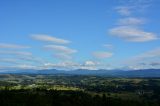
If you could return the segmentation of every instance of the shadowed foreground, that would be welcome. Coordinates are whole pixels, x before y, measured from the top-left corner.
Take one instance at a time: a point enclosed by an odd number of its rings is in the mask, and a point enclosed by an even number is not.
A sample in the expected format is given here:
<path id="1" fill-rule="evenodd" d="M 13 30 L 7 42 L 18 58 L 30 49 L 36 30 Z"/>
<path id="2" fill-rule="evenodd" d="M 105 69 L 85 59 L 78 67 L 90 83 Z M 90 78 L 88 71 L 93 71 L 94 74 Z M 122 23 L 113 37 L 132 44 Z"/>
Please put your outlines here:
<path id="1" fill-rule="evenodd" d="M 148 101 L 128 100 L 124 100 L 119 98 L 111 97 L 106 97 L 105 93 L 101 96 L 97 95 L 92 95 L 88 93 L 86 93 L 82 91 L 64 91 L 48 90 L 36 89 L 34 90 L 6 90 L 0 91 L 0 106 L 160 106 L 160 101 Z"/>

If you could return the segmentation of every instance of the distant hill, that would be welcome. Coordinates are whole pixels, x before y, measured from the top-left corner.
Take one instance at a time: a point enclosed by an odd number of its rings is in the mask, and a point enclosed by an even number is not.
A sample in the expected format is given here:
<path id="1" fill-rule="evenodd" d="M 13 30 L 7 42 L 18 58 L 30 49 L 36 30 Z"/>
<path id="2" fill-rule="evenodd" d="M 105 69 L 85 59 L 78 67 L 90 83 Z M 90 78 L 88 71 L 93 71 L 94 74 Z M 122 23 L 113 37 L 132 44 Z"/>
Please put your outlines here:
<path id="1" fill-rule="evenodd" d="M 134 70 L 126 71 L 122 71 L 115 74 L 118 76 L 131 77 L 160 77 L 160 69 L 142 69 L 140 70 Z"/>
<path id="2" fill-rule="evenodd" d="M 92 70 L 80 69 L 68 71 L 64 70 L 51 69 L 47 69 L 45 70 L 20 70 L 12 71 L 14 70 L 10 71 L 0 72 L 0 74 L 61 74 L 76 75 L 94 75 L 105 76 L 120 77 L 160 77 L 160 69 L 149 69 L 133 70 L 126 70 L 128 71 L 120 70 L 107 70 L 103 69 L 97 70 Z"/>

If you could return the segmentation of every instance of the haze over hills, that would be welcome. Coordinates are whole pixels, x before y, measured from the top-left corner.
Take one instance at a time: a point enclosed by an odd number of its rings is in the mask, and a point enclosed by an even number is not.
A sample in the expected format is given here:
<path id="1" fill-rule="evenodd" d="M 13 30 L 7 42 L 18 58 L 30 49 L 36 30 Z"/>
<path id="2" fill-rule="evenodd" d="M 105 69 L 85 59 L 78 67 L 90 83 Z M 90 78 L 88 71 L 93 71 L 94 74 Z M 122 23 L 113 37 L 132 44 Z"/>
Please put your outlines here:
<path id="1" fill-rule="evenodd" d="M 80 69 L 68 71 L 64 70 L 51 69 L 39 70 L 31 70 L 25 69 L 27 70 L 17 70 L 13 71 L 13 70 L 10 71 L 0 72 L 0 74 L 59 74 L 74 75 L 90 75 L 105 76 L 121 77 L 160 77 L 160 69 L 147 69 L 131 70 L 126 70 L 128 71 L 120 70 L 106 70 L 104 69 L 94 70 Z"/>

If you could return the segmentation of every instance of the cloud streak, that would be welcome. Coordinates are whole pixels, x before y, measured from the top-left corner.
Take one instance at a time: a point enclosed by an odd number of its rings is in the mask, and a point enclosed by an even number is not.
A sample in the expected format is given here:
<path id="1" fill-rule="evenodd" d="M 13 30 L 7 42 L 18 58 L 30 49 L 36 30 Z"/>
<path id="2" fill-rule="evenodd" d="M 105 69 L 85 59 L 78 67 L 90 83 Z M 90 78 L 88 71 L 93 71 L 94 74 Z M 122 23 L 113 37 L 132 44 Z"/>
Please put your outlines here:
<path id="1" fill-rule="evenodd" d="M 145 20 L 141 18 L 129 17 L 121 19 L 118 20 L 118 25 L 129 26 L 141 25 L 145 23 Z"/>
<path id="2" fill-rule="evenodd" d="M 19 45 L 13 44 L 1 43 L 0 44 L 0 48 L 9 49 L 26 49 L 31 47 L 28 46 Z"/>
<path id="3" fill-rule="evenodd" d="M 48 50 L 52 50 L 53 51 L 62 53 L 67 54 L 72 54 L 77 52 L 77 50 L 72 49 L 65 46 L 55 45 L 48 45 L 44 46 L 44 49 Z"/>
<path id="4" fill-rule="evenodd" d="M 133 27 L 129 26 L 118 26 L 120 27 L 116 27 L 109 30 L 109 33 L 114 36 L 121 38 L 127 41 L 136 42 L 144 42 L 148 41 L 157 40 L 158 38 L 156 34 L 149 32 L 144 31 L 138 28 Z"/>
<path id="5" fill-rule="evenodd" d="M 134 17 L 132 16 L 137 12 L 142 11 L 140 10 L 145 9 L 150 6 L 152 1 L 150 0 L 122 0 L 124 1 L 120 1 L 121 5 L 122 6 L 118 6 L 115 8 L 116 10 L 119 14 L 125 16 L 122 18 L 118 19 L 118 24 L 115 25 L 118 25 L 108 30 L 109 34 L 115 37 L 118 37 L 127 41 L 132 42 L 144 42 L 151 41 L 159 39 L 158 35 L 152 32 L 148 31 L 146 31 L 142 28 L 140 28 L 140 24 L 141 25 L 145 24 L 146 20 L 147 19 Z"/>
<path id="6" fill-rule="evenodd" d="M 147 9 L 147 8 L 151 6 L 153 0 L 119 0 L 120 6 L 117 6 L 115 9 L 120 15 L 125 16 L 130 16 L 134 13 L 140 13 Z"/>
<path id="7" fill-rule="evenodd" d="M 159 67 L 160 69 L 160 65 L 158 61 L 160 61 L 160 48 L 156 48 L 156 49 L 151 50 L 138 55 L 126 60 L 124 63 L 127 67 L 129 67 L 137 69 L 140 69 L 147 68 L 145 69 L 150 68 L 154 68 Z"/>
<path id="8" fill-rule="evenodd" d="M 1 58 L 0 61 L 0 63 L 8 63 L 15 64 L 19 64 L 19 63 L 17 59 L 7 58 Z"/>
<path id="9" fill-rule="evenodd" d="M 115 9 L 120 15 L 127 16 L 131 15 L 131 8 L 124 6 L 118 6 L 120 7 L 116 7 Z"/>
<path id="10" fill-rule="evenodd" d="M 54 58 L 65 61 L 67 60 L 71 60 L 73 58 L 73 54 L 77 53 L 77 50 L 73 49 L 70 48 L 66 46 L 56 45 L 45 45 L 43 48 L 46 50 L 52 51 L 53 53 L 53 58 Z"/>
<path id="11" fill-rule="evenodd" d="M 20 56 L 18 55 L 25 56 L 32 56 L 32 53 L 31 52 L 21 51 L 0 51 L 0 54 L 7 55 L 15 55 Z"/>
<path id="12" fill-rule="evenodd" d="M 47 35 L 35 34 L 36 35 L 31 35 L 32 39 L 40 41 L 52 43 L 59 44 L 69 44 L 70 42 L 70 41 L 59 38 L 58 38 L 51 36 Z"/>

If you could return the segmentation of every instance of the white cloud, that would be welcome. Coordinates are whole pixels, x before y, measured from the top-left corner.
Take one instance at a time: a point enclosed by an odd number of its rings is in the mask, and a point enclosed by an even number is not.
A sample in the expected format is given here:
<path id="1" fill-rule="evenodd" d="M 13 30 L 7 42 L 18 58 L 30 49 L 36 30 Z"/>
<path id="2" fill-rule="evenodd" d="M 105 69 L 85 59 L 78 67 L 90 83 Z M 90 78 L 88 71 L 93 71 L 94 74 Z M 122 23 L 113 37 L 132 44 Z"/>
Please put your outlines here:
<path id="1" fill-rule="evenodd" d="M 39 57 L 33 56 L 34 55 L 30 52 L 22 51 L 8 50 L 1 50 L 0 53 L 0 57 L 1 57 L 0 61 L 0 65 L 5 64 L 14 64 L 16 66 L 23 64 L 34 65 L 32 64 L 37 65 L 42 65 L 46 62 L 49 62 L 47 61 L 46 60 Z"/>
<path id="2" fill-rule="evenodd" d="M 103 59 L 108 58 L 113 56 L 113 53 L 107 52 L 95 52 L 94 51 L 93 56 L 99 59 Z"/>
<path id="3" fill-rule="evenodd" d="M 63 39 L 57 38 L 52 36 L 44 35 L 32 35 L 31 37 L 36 40 L 47 42 L 54 43 L 50 45 L 46 45 L 42 47 L 46 50 L 49 50 L 54 52 L 53 55 L 53 57 L 61 60 L 67 60 L 72 59 L 72 56 L 71 55 L 77 52 L 77 51 L 66 46 L 59 45 L 61 44 L 66 44 L 70 43 L 70 41 Z M 58 45 L 56 45 L 57 43 Z"/>
<path id="4" fill-rule="evenodd" d="M 59 44 L 66 44 L 70 43 L 70 41 L 58 38 L 52 36 L 46 35 L 36 34 L 38 35 L 33 35 L 31 36 L 33 39 L 41 41 L 54 43 Z"/>
<path id="5" fill-rule="evenodd" d="M 97 65 L 99 65 L 99 62 L 89 60 L 85 61 L 83 62 L 85 63 L 79 64 L 74 68 L 76 69 L 80 69 L 93 70 L 97 70 L 97 68 L 98 70 Z"/>
<path id="6" fill-rule="evenodd" d="M 97 66 L 98 65 L 100 64 L 98 62 L 87 60 L 89 61 L 86 61 L 82 64 L 70 61 L 66 61 L 57 63 L 53 64 L 55 63 L 46 63 L 44 66 L 44 68 L 49 69 L 53 69 L 54 68 L 59 69 L 70 70 L 81 69 L 96 70 L 98 69 Z"/>
<path id="7" fill-rule="evenodd" d="M 139 18 L 133 17 L 133 15 L 137 15 L 137 13 L 140 13 L 147 8 L 152 4 L 152 0 L 122 0 L 118 2 L 122 5 L 120 5 L 115 8 L 118 13 L 124 16 L 123 18 L 118 20 L 118 26 L 115 27 L 109 30 L 109 33 L 114 36 L 121 38 L 127 41 L 134 42 L 143 42 L 152 41 L 158 39 L 159 39 L 157 35 L 152 32 L 146 31 L 142 29 L 141 29 L 139 25 L 145 24 L 146 20 L 143 18 Z"/>
<path id="8" fill-rule="evenodd" d="M 0 48 L 9 49 L 22 49 L 31 48 L 29 46 L 25 46 L 13 44 L 1 43 L 0 44 Z"/>
<path id="9" fill-rule="evenodd" d="M 160 63 L 159 65 L 160 57 L 160 48 L 156 48 L 156 49 L 151 50 L 138 55 L 124 61 L 124 64 L 128 66 L 129 67 L 140 69 L 142 69 L 147 68 L 145 69 L 150 68 L 155 68 L 159 67 L 160 69 Z"/>
<path id="10" fill-rule="evenodd" d="M 92 70 L 105 69 L 111 69 L 110 65 L 109 64 L 105 64 L 103 61 L 103 63 L 99 61 L 88 60 L 86 61 L 78 67 L 80 68 L 78 69 L 83 69 Z"/>
<path id="11" fill-rule="evenodd" d="M 146 9 L 152 5 L 152 0 L 121 0 L 119 1 L 120 5 L 121 6 L 118 6 L 115 8 L 118 13 L 123 16 L 130 16 L 134 14 L 132 13 L 137 13 L 135 14 L 139 13 L 143 13 Z"/>
<path id="12" fill-rule="evenodd" d="M 58 52 L 65 54 L 72 54 L 78 52 L 76 50 L 69 48 L 65 46 L 55 45 L 47 45 L 43 47 L 48 50 L 52 50 Z"/>
<path id="13" fill-rule="evenodd" d="M 15 68 L 22 69 L 37 69 L 35 70 L 40 69 L 36 66 L 26 64 L 23 64 L 15 66 Z"/>
<path id="14" fill-rule="evenodd" d="M 147 58 L 154 58 L 155 57 L 160 58 L 160 48 L 159 48 L 152 50 L 139 55 L 133 58 L 143 60 Z"/>
<path id="15" fill-rule="evenodd" d="M 95 70 L 99 69 L 95 66 L 82 66 L 78 69 L 82 69 L 91 70 Z"/>
<path id="16" fill-rule="evenodd" d="M 10 70 L 15 70 L 28 69 L 35 69 L 36 70 L 41 69 L 39 67 L 31 65 L 25 64 L 18 64 L 20 65 L 8 66 L 0 66 L 0 71 L 7 70 L 7 71 Z"/>
<path id="17" fill-rule="evenodd" d="M 9 63 L 18 64 L 20 63 L 16 60 L 18 59 L 5 58 L 1 58 L 0 61 L 0 63 Z"/>
<path id="18" fill-rule="evenodd" d="M 140 25 L 145 23 L 145 20 L 141 18 L 129 17 L 121 19 L 118 21 L 119 26 L 120 25 L 126 25 L 124 26 L 128 25 L 126 26 L 131 25 Z"/>
<path id="19" fill-rule="evenodd" d="M 127 41 L 136 42 L 143 42 L 150 41 L 158 39 L 156 34 L 150 32 L 146 32 L 140 29 L 135 27 L 125 26 L 118 26 L 120 27 L 116 27 L 109 30 L 109 32 L 111 35 L 119 37 Z"/>
<path id="20" fill-rule="evenodd" d="M 18 55 L 25 56 L 32 56 L 32 53 L 31 52 L 21 51 L 0 51 L 0 54 L 7 55 L 17 55 L 20 56 Z"/>
<path id="21" fill-rule="evenodd" d="M 84 65 L 87 66 L 94 66 L 99 64 L 99 63 L 94 61 L 88 60 L 89 61 L 85 61 Z"/>
<path id="22" fill-rule="evenodd" d="M 131 11 L 129 7 L 123 6 L 119 6 L 121 7 L 116 7 L 117 12 L 121 15 L 127 16 L 131 15 Z"/>
<path id="23" fill-rule="evenodd" d="M 4 57 L 0 59 L 0 64 L 14 64 L 16 66 L 23 63 L 30 64 L 34 65 L 33 64 L 39 65 L 37 64 L 42 65 L 46 62 L 48 61 L 46 61 L 41 59 L 33 56 L 28 56 L 22 57 L 24 56 L 18 56 L 6 57 L 2 56 Z"/>
<path id="24" fill-rule="evenodd" d="M 49 62 L 44 59 L 37 57 L 27 55 L 23 56 L 25 55 L 20 56 L 22 55 L 14 56 L 13 54 L 13 57 L 9 57 L 1 58 L 0 61 L 0 69 L 3 70 L 14 69 L 12 70 L 19 69 L 34 69 L 38 70 L 40 69 L 44 69 L 43 66 L 46 62 L 47 63 Z"/>
<path id="25" fill-rule="evenodd" d="M 150 65 L 154 67 L 155 66 L 160 66 L 160 62 L 153 62 L 148 65 Z"/>
<path id="26" fill-rule="evenodd" d="M 45 65 L 41 68 L 47 69 L 51 69 L 55 68 L 56 69 L 61 69 L 68 70 L 79 69 L 77 68 L 81 65 L 75 62 L 69 61 L 62 61 L 64 62 L 54 63 L 49 63 L 43 64 Z"/>

